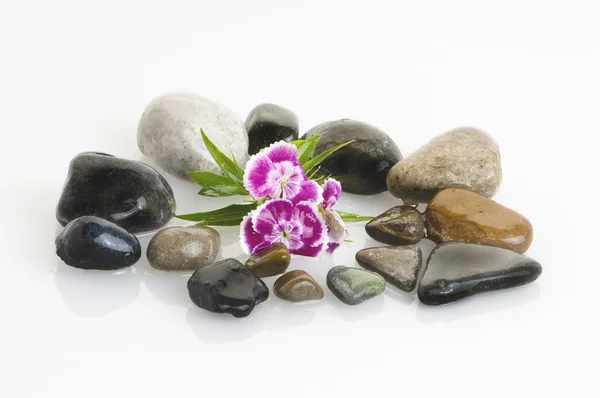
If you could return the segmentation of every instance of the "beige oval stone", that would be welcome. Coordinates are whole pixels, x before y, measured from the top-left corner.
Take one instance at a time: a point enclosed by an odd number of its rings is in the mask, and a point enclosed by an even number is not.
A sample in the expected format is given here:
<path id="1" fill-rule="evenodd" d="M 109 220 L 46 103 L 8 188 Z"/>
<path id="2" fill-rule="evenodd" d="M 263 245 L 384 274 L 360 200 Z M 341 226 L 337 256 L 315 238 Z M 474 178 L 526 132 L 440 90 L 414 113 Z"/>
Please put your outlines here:
<path id="1" fill-rule="evenodd" d="M 459 127 L 436 137 L 411 155 L 405 158 L 392 167 L 387 176 L 387 186 L 390 193 L 397 197 L 410 202 L 416 201 L 427 202 L 438 192 L 443 189 L 452 187 L 467 188 L 488 197 L 493 197 L 499 188 L 502 178 L 502 170 L 499 149 L 497 144 L 492 137 L 482 130 L 472 127 Z"/>

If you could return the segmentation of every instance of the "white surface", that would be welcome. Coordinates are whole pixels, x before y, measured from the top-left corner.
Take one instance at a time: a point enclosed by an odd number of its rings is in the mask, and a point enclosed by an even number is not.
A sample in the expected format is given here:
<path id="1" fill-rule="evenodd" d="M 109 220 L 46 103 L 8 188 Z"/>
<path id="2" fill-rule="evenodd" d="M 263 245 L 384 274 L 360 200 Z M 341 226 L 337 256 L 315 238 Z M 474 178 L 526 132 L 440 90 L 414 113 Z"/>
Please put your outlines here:
<path id="1" fill-rule="evenodd" d="M 153 396 L 241 397 L 268 396 L 407 396 L 591 396 L 596 394 L 597 329 L 597 161 L 590 157 L 598 153 L 600 73 L 600 6 L 594 1 L 268 1 L 106 1 L 97 2 L 0 0 L 0 109 L 2 208 L 0 298 L 0 397 L 58 396 L 62 397 Z M 54 237 L 59 227 L 53 215 L 70 159 L 80 151 L 95 150 L 139 160 L 135 130 L 145 105 L 160 93 L 184 89 L 221 101 L 243 117 L 257 104 L 268 101 L 290 108 L 299 115 L 302 131 L 327 120 L 348 117 L 372 123 L 392 135 L 405 155 L 436 135 L 459 125 L 474 125 L 491 133 L 501 145 L 505 180 L 495 200 L 528 216 L 536 230 L 529 254 L 545 267 L 540 280 L 525 287 L 479 295 L 445 307 L 429 308 L 389 287 L 385 294 L 357 307 L 345 307 L 330 294 L 319 304 L 291 305 L 273 296 L 244 321 L 196 309 L 187 299 L 186 276 L 152 271 L 145 260 L 120 275 L 69 269 L 54 255 Z M 355 242 L 328 260 L 294 259 L 292 268 L 304 268 L 323 284 L 327 269 L 335 264 L 354 265 L 353 252 L 370 244 L 359 224 L 350 231 Z M 181 212 L 214 208 L 226 202 L 196 197 L 197 187 L 171 178 Z M 389 195 L 361 198 L 345 195 L 339 209 L 374 215 L 396 203 Z M 225 256 L 240 254 L 233 232 L 222 230 Z"/>

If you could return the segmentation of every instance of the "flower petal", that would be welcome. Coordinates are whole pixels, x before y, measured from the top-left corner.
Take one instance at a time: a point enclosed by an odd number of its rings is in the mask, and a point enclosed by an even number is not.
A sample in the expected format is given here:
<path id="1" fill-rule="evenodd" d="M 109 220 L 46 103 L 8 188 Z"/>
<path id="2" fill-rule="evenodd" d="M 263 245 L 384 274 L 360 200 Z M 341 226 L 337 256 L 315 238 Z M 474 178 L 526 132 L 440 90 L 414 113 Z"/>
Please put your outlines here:
<path id="1" fill-rule="evenodd" d="M 269 246 L 270 243 L 266 242 L 263 236 L 255 231 L 253 227 L 252 216 L 252 212 L 250 214 L 244 217 L 241 224 L 240 233 L 240 239 L 242 248 L 245 253 L 249 254 L 254 253 L 263 248 Z"/>
<path id="2" fill-rule="evenodd" d="M 298 222 L 302 227 L 302 240 L 305 246 L 314 248 L 318 247 L 322 247 L 327 235 L 327 226 L 324 219 L 319 212 L 316 203 L 312 202 L 301 202 L 296 205 L 292 217 L 292 221 Z M 297 251 L 298 255 L 301 252 L 305 252 L 309 249 L 304 248 L 304 251 L 302 248 Z"/>
<path id="3" fill-rule="evenodd" d="M 267 196 L 271 197 L 273 189 L 268 180 L 269 172 L 273 169 L 274 165 L 270 159 L 265 153 L 259 152 L 251 157 L 246 166 L 244 174 L 244 186 L 251 196 L 256 199 L 260 199 Z"/>
<path id="4" fill-rule="evenodd" d="M 274 199 L 266 202 L 256 209 L 252 217 L 252 221 L 254 225 L 254 230 L 260 234 L 265 235 L 272 235 L 279 231 L 280 231 L 280 225 L 291 220 L 294 208 L 291 201 L 284 199 Z"/>
<path id="5" fill-rule="evenodd" d="M 300 165 L 298 158 L 298 152 L 296 146 L 283 141 L 279 141 L 271 145 L 262 152 L 274 163 L 288 161 L 296 165 Z"/>
<path id="6" fill-rule="evenodd" d="M 308 180 L 301 183 L 300 190 L 297 195 L 292 198 L 291 199 L 294 204 L 304 201 L 309 201 L 317 203 L 321 203 L 323 200 L 323 190 L 316 181 Z"/>
<path id="7" fill-rule="evenodd" d="M 336 180 L 332 178 L 328 178 L 323 185 L 323 207 L 325 210 L 329 209 L 334 206 L 337 202 L 339 198 L 342 191 L 341 184 Z"/>
<path id="8" fill-rule="evenodd" d="M 310 245 L 305 245 L 298 249 L 292 250 L 289 251 L 294 254 L 299 255 L 310 257 L 316 257 L 320 254 L 323 249 L 324 244 L 322 242 L 321 244 L 314 247 L 308 246 Z"/>
<path id="9" fill-rule="evenodd" d="M 334 242 L 329 242 L 327 245 L 326 253 L 330 255 L 340 246 L 340 243 Z"/>
<path id="10" fill-rule="evenodd" d="M 329 240 L 333 242 L 340 243 L 347 239 L 349 235 L 347 228 L 344 222 L 337 212 L 333 210 L 324 210 L 323 216 L 327 224 L 328 228 L 328 236 Z"/>

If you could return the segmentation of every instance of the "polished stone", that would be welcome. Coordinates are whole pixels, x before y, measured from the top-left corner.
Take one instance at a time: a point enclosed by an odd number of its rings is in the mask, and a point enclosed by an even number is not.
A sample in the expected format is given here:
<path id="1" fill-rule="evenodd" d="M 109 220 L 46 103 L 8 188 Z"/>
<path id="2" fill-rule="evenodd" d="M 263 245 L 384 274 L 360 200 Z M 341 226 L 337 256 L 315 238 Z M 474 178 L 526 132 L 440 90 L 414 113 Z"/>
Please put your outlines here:
<path id="1" fill-rule="evenodd" d="M 215 229 L 205 226 L 198 225 L 187 227 L 173 227 L 164 229 L 155 234 L 149 243 L 147 250 L 147 257 L 150 264 L 153 268 L 167 271 L 194 270 L 198 268 L 212 263 L 215 259 L 220 248 L 220 235 Z"/>
<path id="2" fill-rule="evenodd" d="M 272 104 L 262 104 L 255 107 L 249 114 L 245 122 L 245 126 L 248 133 L 249 143 L 248 153 L 251 155 L 258 153 L 261 149 L 281 140 L 288 142 L 298 139 L 299 124 L 298 117 L 290 110 L 280 106 Z"/>
<path id="3" fill-rule="evenodd" d="M 384 278 L 376 273 L 356 268 L 352 268 L 344 266 L 335 266 L 328 272 L 326 280 L 328 287 L 339 300 L 348 305 L 356 305 L 361 303 L 383 293 L 386 285 Z"/>
<path id="4" fill-rule="evenodd" d="M 403 158 L 401 153 L 391 137 L 381 130 L 367 123 L 346 119 L 321 123 L 307 132 L 303 138 L 309 138 L 315 135 L 320 135 L 321 137 L 315 151 L 315 156 L 338 145 L 354 140 L 355 142 L 337 151 L 329 157 L 321 164 L 320 175 L 330 175 L 340 181 L 342 187 L 345 192 L 364 195 L 381 193 L 387 190 L 386 183 L 386 176 L 391 167 Z"/>
<path id="5" fill-rule="evenodd" d="M 189 280 L 187 285 L 190 298 L 198 307 L 217 313 L 228 313 L 237 318 L 248 316 L 256 306 L 266 300 L 270 293 L 263 281 L 255 276 L 237 260 L 229 258 L 197 269 Z"/>
<path id="6" fill-rule="evenodd" d="M 367 248 L 359 251 L 355 256 L 356 260 L 362 267 L 379 274 L 389 283 L 401 290 L 407 292 L 413 291 L 416 286 L 418 274 L 421 266 L 422 258 L 422 253 L 419 247 L 415 245 L 406 245 L 404 246 L 394 246 Z"/>
<path id="7" fill-rule="evenodd" d="M 531 223 L 522 215 L 497 203 L 477 193 L 468 190 L 451 188 L 439 192 L 428 205 L 426 212 L 426 223 L 429 238 L 437 243 L 450 242 L 456 242 L 475 243 L 483 245 L 500 247 L 520 253 L 525 253 L 532 243 L 533 235 L 533 229 Z"/>
<path id="8" fill-rule="evenodd" d="M 131 266 L 141 258 L 141 247 L 137 237 L 115 224 L 100 218 L 92 216 L 84 216 L 70 222 L 55 239 L 56 253 L 65 263 L 76 268 L 106 270 L 115 270 Z"/>
<path id="9" fill-rule="evenodd" d="M 154 99 L 145 109 L 138 124 L 137 135 L 137 143 L 141 152 L 154 160 L 163 169 L 172 174 L 187 178 L 187 171 L 203 171 L 221 174 L 222 172 L 206 148 L 200 133 L 202 128 L 210 140 L 224 153 L 230 157 L 232 153 L 243 169 L 248 157 L 248 136 L 242 120 L 228 108 L 207 98 L 189 92 L 177 92 L 162 95 Z"/>
<path id="10" fill-rule="evenodd" d="M 78 154 L 71 162 L 66 181 L 56 211 L 56 218 L 63 226 L 80 216 L 96 216 L 115 223 L 130 232 L 135 233 L 153 230 L 163 226 L 175 216 L 176 205 L 172 189 L 162 175 L 153 168 L 141 162 L 118 158 L 107 154 L 92 152 Z"/>
<path id="11" fill-rule="evenodd" d="M 492 137 L 483 131 L 472 127 L 460 127 L 436 137 L 424 146 L 392 167 L 387 176 L 387 186 L 391 194 L 401 199 L 409 201 L 428 202 L 436 193 L 445 188 L 456 187 L 467 188 L 490 198 L 498 191 L 502 177 L 502 173 L 499 149 L 497 144 Z"/>
<path id="12" fill-rule="evenodd" d="M 462 243 L 446 243 L 438 246 L 434 249 L 428 259 L 425 272 L 418 286 L 418 297 L 421 302 L 428 305 L 439 305 L 452 302 L 479 293 L 518 286 L 532 282 L 540 276 L 542 269 L 538 262 L 515 252 L 501 248 Z"/>
<path id="13" fill-rule="evenodd" d="M 273 287 L 274 292 L 276 296 L 284 300 L 295 302 L 318 300 L 322 299 L 324 296 L 324 292 L 320 285 L 306 272 L 301 270 L 294 270 L 286 273 L 277 279 Z"/>
<path id="14" fill-rule="evenodd" d="M 396 245 L 415 244 L 422 240 L 425 236 L 425 228 L 422 214 L 415 208 L 411 206 L 403 205 L 394 207 L 374 218 L 366 224 L 365 229 L 368 235 L 375 240 L 391 245 Z"/>
<path id="15" fill-rule="evenodd" d="M 254 275 L 260 278 L 273 276 L 281 274 L 285 272 L 290 264 L 291 258 L 290 252 L 284 244 L 280 243 L 276 243 L 250 256 L 245 265 Z"/>

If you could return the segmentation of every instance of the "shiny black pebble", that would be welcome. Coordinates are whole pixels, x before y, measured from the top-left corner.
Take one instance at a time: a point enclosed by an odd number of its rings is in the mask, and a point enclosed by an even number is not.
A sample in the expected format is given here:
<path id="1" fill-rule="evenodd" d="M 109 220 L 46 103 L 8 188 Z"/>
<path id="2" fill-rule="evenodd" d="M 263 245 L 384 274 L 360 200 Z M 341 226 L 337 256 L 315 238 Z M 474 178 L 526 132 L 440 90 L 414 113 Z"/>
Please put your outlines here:
<path id="1" fill-rule="evenodd" d="M 532 282 L 540 276 L 542 268 L 538 262 L 515 252 L 501 248 L 462 243 L 446 243 L 438 246 L 434 249 L 427 260 L 426 269 L 418 287 L 418 297 L 421 302 L 428 305 L 439 305 L 449 303 L 479 293 L 519 286 Z"/>
<path id="2" fill-rule="evenodd" d="M 227 259 L 203 267 L 196 270 L 189 280 L 187 286 L 191 300 L 199 307 L 215 313 L 228 313 L 237 318 L 248 316 L 253 310 L 255 306 L 267 299 L 269 295 L 269 290 L 263 281 L 255 276 L 241 263 L 234 259 Z"/>
<path id="3" fill-rule="evenodd" d="M 76 219 L 69 223 L 55 239 L 57 255 L 67 264 L 74 267 L 84 269 L 115 270 L 131 266 L 141 258 L 141 247 L 137 237 L 115 224 L 100 218 L 92 216 L 85 216 Z"/>
<path id="4" fill-rule="evenodd" d="M 288 142 L 298 139 L 299 124 L 297 116 L 291 111 L 278 105 L 270 104 L 262 104 L 255 107 L 249 114 L 245 122 L 245 126 L 249 137 L 249 146 L 248 153 L 251 155 L 258 153 L 261 149 L 267 147 L 273 143 L 283 140 Z"/>
<path id="5" fill-rule="evenodd" d="M 63 226 L 81 216 L 97 216 L 115 223 L 132 233 L 154 230 L 163 226 L 174 217 L 176 205 L 172 190 L 168 183 L 157 170 L 141 162 L 118 158 L 111 155 L 93 152 L 86 152 L 78 155 L 71 161 L 67 178 L 56 211 L 56 218 Z"/>
<path id="6" fill-rule="evenodd" d="M 309 138 L 315 135 L 320 135 L 321 137 L 313 156 L 315 156 L 338 145 L 354 140 L 354 142 L 338 150 L 322 162 L 319 175 L 331 176 L 339 180 L 344 192 L 368 195 L 387 191 L 386 179 L 389 169 L 402 159 L 401 153 L 391 137 L 381 130 L 366 123 L 347 119 L 341 119 L 320 124 L 307 132 L 301 139 Z"/>

